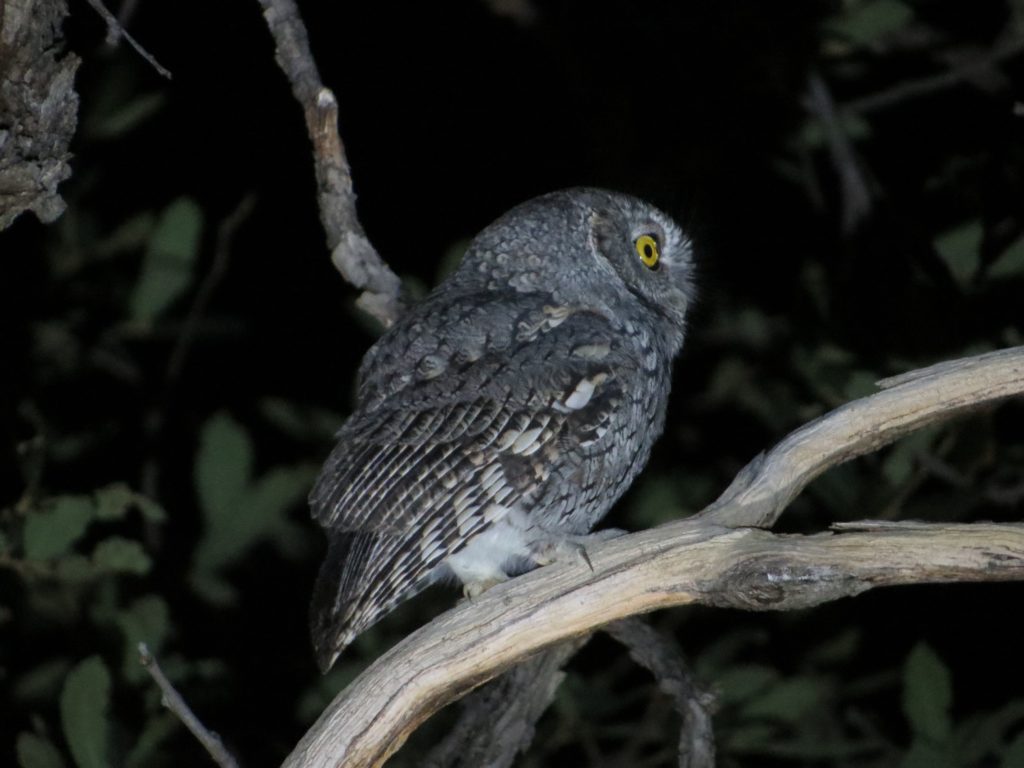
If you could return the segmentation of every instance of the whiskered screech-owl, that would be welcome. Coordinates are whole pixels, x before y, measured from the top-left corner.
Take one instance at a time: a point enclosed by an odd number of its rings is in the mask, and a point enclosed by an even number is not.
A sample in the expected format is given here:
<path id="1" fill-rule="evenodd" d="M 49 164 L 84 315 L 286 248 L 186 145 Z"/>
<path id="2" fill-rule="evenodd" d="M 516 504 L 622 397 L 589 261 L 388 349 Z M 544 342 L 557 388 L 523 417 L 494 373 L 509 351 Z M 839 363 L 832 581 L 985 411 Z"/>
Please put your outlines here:
<path id="1" fill-rule="evenodd" d="M 575 550 L 642 469 L 663 426 L 673 358 L 682 346 L 687 311 L 694 297 L 690 240 L 666 214 L 632 196 L 583 187 L 544 195 L 512 209 L 475 237 L 457 270 L 370 347 L 359 370 L 357 407 L 342 428 L 310 497 L 314 517 L 326 531 L 330 544 L 315 587 L 311 616 L 313 641 L 324 672 L 353 638 L 403 601 L 438 579 L 455 576 L 471 596 L 502 580 Z"/>

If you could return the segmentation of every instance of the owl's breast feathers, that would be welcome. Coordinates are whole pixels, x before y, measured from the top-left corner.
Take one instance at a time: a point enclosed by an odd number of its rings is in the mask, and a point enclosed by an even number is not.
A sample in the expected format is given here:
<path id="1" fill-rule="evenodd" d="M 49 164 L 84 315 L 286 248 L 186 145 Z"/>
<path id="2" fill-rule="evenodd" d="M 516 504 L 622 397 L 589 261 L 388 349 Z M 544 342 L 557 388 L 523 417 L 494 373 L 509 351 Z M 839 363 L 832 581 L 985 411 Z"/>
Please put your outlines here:
<path id="1" fill-rule="evenodd" d="M 314 518 L 329 532 L 329 550 L 314 593 L 312 612 L 314 640 L 322 666 L 328 667 L 346 643 L 424 585 L 446 558 L 515 509 L 542 525 L 587 531 L 603 514 L 646 459 L 664 410 L 669 381 L 651 370 L 651 357 L 671 357 L 659 350 L 658 338 L 635 331 L 641 326 L 595 310 L 550 305 L 550 298 L 509 292 L 447 301 L 443 309 L 433 310 L 428 302 L 402 321 L 369 352 L 360 373 L 359 405 L 342 430 L 310 496 Z"/>

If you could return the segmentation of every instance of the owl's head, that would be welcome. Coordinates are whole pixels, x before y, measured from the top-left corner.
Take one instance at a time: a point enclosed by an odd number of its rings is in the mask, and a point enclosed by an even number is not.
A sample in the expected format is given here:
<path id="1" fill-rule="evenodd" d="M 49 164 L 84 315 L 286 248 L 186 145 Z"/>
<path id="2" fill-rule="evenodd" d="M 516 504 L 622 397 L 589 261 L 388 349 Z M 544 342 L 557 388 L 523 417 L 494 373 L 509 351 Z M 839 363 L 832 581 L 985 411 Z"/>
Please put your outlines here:
<path id="1" fill-rule="evenodd" d="M 483 278 L 491 290 L 506 286 L 525 292 L 548 291 L 563 303 L 602 303 L 613 309 L 624 302 L 635 303 L 681 330 L 688 309 L 695 297 L 691 240 L 669 216 L 646 202 L 632 196 L 594 188 L 575 188 L 543 195 L 515 207 L 481 232 L 471 245 L 458 275 L 476 282 Z"/>

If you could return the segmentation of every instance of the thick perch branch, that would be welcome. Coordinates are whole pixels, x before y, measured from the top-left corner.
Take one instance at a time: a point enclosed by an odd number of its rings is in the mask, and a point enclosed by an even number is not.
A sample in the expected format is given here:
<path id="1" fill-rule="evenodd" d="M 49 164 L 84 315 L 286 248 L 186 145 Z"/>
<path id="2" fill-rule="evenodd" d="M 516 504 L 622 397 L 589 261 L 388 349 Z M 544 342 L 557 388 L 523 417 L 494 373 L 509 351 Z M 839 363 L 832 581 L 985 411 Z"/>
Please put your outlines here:
<path id="1" fill-rule="evenodd" d="M 546 645 L 623 617 L 670 606 L 697 603 L 756 610 L 787 610 L 808 607 L 884 585 L 951 581 L 1024 579 L 1024 525 L 942 525 L 862 533 L 780 536 L 758 529 L 716 529 L 693 518 L 617 539 L 595 549 L 591 557 L 596 572 L 570 565 L 552 565 L 494 588 L 476 602 L 461 604 L 413 634 L 382 656 L 332 703 L 287 760 L 285 766 L 379 766 L 422 721 L 445 704 L 502 671 L 517 660 Z"/>
<path id="2" fill-rule="evenodd" d="M 396 320 L 403 310 L 400 280 L 379 255 L 368 239 L 357 217 L 354 192 L 347 157 L 337 128 L 338 106 L 334 94 L 323 85 L 309 46 L 308 35 L 294 0 L 259 0 L 276 45 L 276 60 L 291 84 L 294 95 L 303 108 L 307 129 L 313 145 L 320 213 L 333 263 L 347 281 L 364 292 L 357 301 L 359 307 L 388 327 Z"/>
<path id="3" fill-rule="evenodd" d="M 880 586 L 900 584 L 1024 579 L 1024 524 L 860 524 L 861 531 L 783 537 L 759 528 L 773 523 L 792 499 L 814 478 L 830 467 L 875 449 L 931 422 L 1024 392 L 1024 346 L 934 366 L 884 382 L 884 391 L 848 404 L 801 428 L 745 468 L 721 498 L 698 516 L 599 544 L 588 550 L 594 571 L 575 564 L 553 564 L 494 588 L 479 599 L 458 606 L 411 635 L 381 657 L 332 702 L 285 762 L 285 766 L 380 766 L 424 719 L 540 648 L 622 618 L 669 606 L 696 603 L 756 610 L 787 610 L 812 606 Z"/>

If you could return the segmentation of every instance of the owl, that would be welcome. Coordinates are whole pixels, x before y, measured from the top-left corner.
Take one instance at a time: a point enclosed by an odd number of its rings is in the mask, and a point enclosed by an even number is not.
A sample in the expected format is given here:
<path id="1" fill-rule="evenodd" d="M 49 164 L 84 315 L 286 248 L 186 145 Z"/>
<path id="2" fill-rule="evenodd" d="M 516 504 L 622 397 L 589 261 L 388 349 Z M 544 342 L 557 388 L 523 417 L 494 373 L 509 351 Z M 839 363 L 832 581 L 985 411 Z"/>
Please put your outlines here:
<path id="1" fill-rule="evenodd" d="M 314 589 L 310 624 L 319 665 L 326 673 L 343 649 L 360 633 L 405 600 L 436 580 L 458 580 L 469 597 L 530 568 L 582 553 L 586 536 L 639 474 L 664 423 L 673 359 L 682 347 L 687 311 L 694 299 L 691 240 L 669 216 L 637 198 L 609 191 L 581 188 L 550 193 L 517 206 L 486 228 L 472 241 L 459 267 L 368 350 L 358 372 L 356 408 L 343 427 L 309 497 L 314 519 L 326 530 L 329 547 Z"/>

